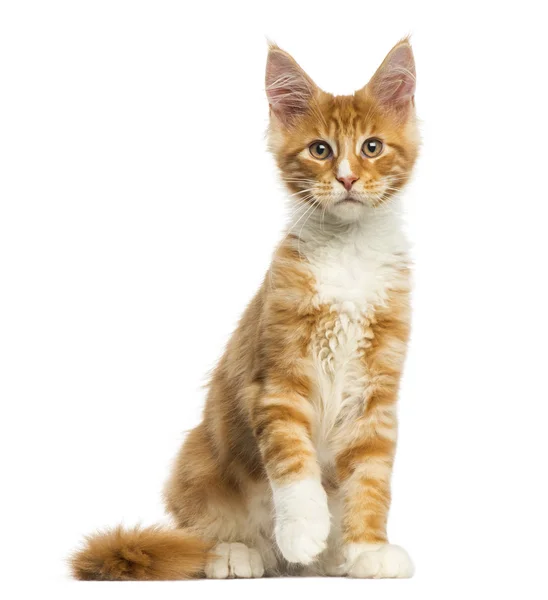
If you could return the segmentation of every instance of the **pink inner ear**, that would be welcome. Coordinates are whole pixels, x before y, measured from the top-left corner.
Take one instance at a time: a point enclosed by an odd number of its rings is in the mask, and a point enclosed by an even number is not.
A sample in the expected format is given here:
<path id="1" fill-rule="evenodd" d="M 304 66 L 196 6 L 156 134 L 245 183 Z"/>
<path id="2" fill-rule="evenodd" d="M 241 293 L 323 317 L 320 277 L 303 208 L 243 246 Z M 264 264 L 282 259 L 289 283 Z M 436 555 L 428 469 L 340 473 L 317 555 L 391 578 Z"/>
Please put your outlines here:
<path id="1" fill-rule="evenodd" d="M 371 80 L 372 91 L 381 103 L 394 108 L 399 108 L 408 103 L 414 95 L 416 78 L 413 54 L 410 46 L 406 42 L 392 50 Z"/>
<path id="2" fill-rule="evenodd" d="M 313 92 L 314 84 L 293 60 L 290 56 L 277 49 L 272 49 L 269 53 L 266 70 L 266 91 L 269 103 L 274 113 L 284 124 L 288 125 L 294 121 L 296 117 L 307 112 Z"/>

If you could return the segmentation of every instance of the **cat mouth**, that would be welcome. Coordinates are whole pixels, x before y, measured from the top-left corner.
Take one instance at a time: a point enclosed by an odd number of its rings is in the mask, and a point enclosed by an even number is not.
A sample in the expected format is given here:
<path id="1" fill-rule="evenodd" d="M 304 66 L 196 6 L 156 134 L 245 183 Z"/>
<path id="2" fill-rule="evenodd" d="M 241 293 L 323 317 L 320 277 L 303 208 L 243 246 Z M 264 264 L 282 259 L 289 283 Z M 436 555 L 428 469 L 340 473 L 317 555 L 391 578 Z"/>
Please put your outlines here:
<path id="1" fill-rule="evenodd" d="M 349 196 L 349 197 L 343 199 L 336 202 L 335 205 L 350 204 L 362 205 L 365 204 L 361 201 L 353 197 Z"/>

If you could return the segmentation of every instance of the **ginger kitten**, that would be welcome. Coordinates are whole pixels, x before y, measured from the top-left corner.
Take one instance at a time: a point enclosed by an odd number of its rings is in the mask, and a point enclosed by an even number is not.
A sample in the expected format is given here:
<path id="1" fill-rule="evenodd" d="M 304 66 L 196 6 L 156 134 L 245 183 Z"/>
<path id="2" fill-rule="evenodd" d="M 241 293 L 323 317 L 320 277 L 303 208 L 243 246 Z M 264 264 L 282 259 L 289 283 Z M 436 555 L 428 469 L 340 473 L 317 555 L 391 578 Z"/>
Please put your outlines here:
<path id="1" fill-rule="evenodd" d="M 410 175 L 419 147 L 414 105 L 415 71 L 410 41 L 404 39 L 393 48 L 368 84 L 351 96 L 334 96 L 319 89 L 288 53 L 271 45 L 266 70 L 266 89 L 270 107 L 269 145 L 295 207 L 290 222 L 262 285 L 245 312 L 212 376 L 202 421 L 185 440 L 165 490 L 165 501 L 177 528 L 116 529 L 91 536 L 70 561 L 76 578 L 108 580 L 259 577 L 280 574 L 320 574 L 370 578 L 410 578 L 414 568 L 404 549 L 388 543 L 386 529 L 397 428 L 396 403 L 409 332 L 409 260 L 399 214 L 399 194 Z"/>

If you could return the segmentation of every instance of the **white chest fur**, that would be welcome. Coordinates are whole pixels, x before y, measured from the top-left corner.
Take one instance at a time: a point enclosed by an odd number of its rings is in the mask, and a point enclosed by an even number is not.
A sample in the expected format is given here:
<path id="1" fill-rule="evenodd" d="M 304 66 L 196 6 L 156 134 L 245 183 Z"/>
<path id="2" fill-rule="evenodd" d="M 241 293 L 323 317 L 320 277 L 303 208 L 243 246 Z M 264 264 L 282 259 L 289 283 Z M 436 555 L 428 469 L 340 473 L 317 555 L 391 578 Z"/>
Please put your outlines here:
<path id="1" fill-rule="evenodd" d="M 339 234 L 314 232 L 307 242 L 307 257 L 317 290 L 315 302 L 325 309 L 325 316 L 318 324 L 310 349 L 315 391 L 313 402 L 316 408 L 316 446 L 322 463 L 331 463 L 334 453 L 333 442 L 341 418 L 352 418 L 352 408 L 360 406 L 365 395 L 368 381 L 364 357 L 373 334 L 370 323 L 376 307 L 384 304 L 389 290 L 400 285 L 403 270 L 408 264 L 407 253 L 408 247 L 397 215 L 385 214 L 343 230 Z"/>
<path id="2" fill-rule="evenodd" d="M 402 230 L 400 216 L 396 213 L 381 213 L 373 216 L 367 221 L 354 224 L 335 232 L 331 231 L 327 232 L 315 231 L 307 242 L 306 255 L 316 284 L 318 304 L 331 306 L 342 312 L 351 313 L 354 309 L 361 313 L 368 308 L 382 303 L 386 298 L 386 291 L 396 283 L 403 269 L 408 263 L 408 244 Z"/>

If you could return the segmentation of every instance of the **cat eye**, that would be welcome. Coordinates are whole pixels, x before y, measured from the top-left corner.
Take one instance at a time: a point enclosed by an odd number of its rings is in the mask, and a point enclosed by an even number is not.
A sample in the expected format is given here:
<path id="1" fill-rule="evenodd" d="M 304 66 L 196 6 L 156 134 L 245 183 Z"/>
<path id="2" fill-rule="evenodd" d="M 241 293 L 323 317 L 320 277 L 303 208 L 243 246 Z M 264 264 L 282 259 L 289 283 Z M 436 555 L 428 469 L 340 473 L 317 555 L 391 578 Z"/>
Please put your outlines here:
<path id="1" fill-rule="evenodd" d="M 322 141 L 314 141 L 309 147 L 310 154 L 315 158 L 321 160 L 326 159 L 332 155 L 332 150 L 330 146 L 326 142 Z"/>
<path id="2" fill-rule="evenodd" d="M 362 152 L 366 157 L 371 158 L 377 157 L 382 151 L 383 147 L 383 143 L 377 138 L 369 138 L 363 143 L 362 148 Z"/>

